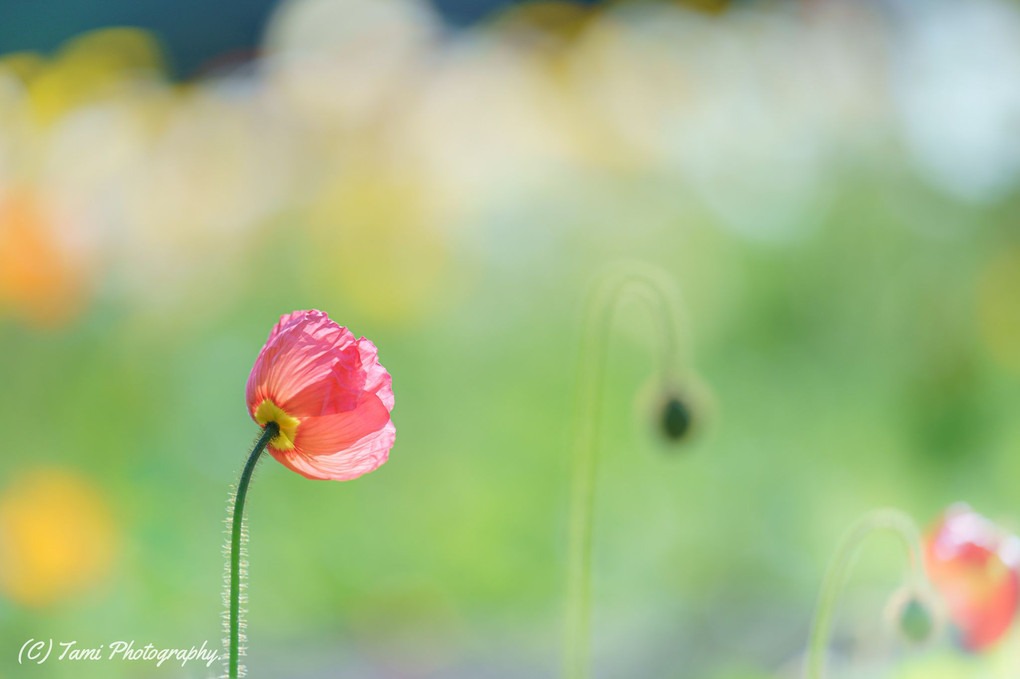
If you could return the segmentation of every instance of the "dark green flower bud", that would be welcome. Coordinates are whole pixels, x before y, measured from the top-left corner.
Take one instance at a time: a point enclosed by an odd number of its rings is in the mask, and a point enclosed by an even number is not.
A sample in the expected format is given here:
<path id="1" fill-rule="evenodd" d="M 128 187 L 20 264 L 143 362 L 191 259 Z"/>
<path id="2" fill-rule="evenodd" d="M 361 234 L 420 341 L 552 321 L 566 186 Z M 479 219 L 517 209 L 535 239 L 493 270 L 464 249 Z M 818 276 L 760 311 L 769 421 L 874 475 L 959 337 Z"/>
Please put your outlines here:
<path id="1" fill-rule="evenodd" d="M 937 636 L 941 618 L 937 601 L 930 593 L 926 593 L 922 587 L 903 587 L 890 600 L 888 611 L 893 626 L 899 635 L 908 643 L 920 645 L 928 642 Z"/>
<path id="2" fill-rule="evenodd" d="M 934 622 L 926 605 L 917 599 L 911 598 L 906 603 L 900 612 L 899 621 L 899 629 L 904 638 L 913 643 L 921 644 L 925 642 L 931 637 L 934 627 Z"/>
<path id="3" fill-rule="evenodd" d="M 685 438 L 690 431 L 692 423 L 692 413 L 688 405 L 678 397 L 674 395 L 666 399 L 663 405 L 659 423 L 662 434 L 668 441 L 677 442 Z"/>

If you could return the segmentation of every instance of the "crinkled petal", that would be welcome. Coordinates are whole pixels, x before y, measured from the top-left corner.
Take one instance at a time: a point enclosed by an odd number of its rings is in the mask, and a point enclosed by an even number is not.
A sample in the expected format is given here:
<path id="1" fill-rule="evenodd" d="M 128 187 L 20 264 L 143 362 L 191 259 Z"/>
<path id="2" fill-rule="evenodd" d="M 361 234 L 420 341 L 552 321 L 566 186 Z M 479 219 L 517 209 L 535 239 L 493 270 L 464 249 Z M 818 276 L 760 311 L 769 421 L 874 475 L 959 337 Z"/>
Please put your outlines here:
<path id="1" fill-rule="evenodd" d="M 270 452 L 278 461 L 292 470 L 310 479 L 343 481 L 353 479 L 375 470 L 387 460 L 389 452 L 395 442 L 395 427 L 392 421 L 387 421 L 383 428 L 366 436 L 348 448 L 331 455 L 307 455 L 295 450 L 283 452 L 270 448 Z"/>
<path id="2" fill-rule="evenodd" d="M 309 311 L 283 317 L 270 334 L 270 338 L 262 350 L 249 377 L 246 393 L 246 399 L 251 413 L 267 397 L 295 417 L 333 413 L 354 408 L 363 378 L 360 369 L 360 356 L 354 344 L 356 340 L 350 331 L 332 321 L 323 312 Z"/>
<path id="3" fill-rule="evenodd" d="M 357 407 L 359 400 L 364 392 L 365 374 L 360 365 L 360 358 L 356 346 L 350 344 L 334 351 L 333 363 L 329 370 L 318 374 L 302 388 L 288 396 L 280 396 L 280 404 L 283 409 L 300 417 L 318 417 L 349 411 Z"/>
<path id="4" fill-rule="evenodd" d="M 308 456 L 331 455 L 341 452 L 373 433 L 381 429 L 390 419 L 389 412 L 378 396 L 366 393 L 355 409 L 341 413 L 302 419 L 296 434 L 295 445 L 299 452 Z"/>
<path id="5" fill-rule="evenodd" d="M 377 394 L 386 406 L 387 410 L 392 411 L 394 404 L 394 397 L 392 389 L 392 379 L 390 373 L 378 362 L 378 352 L 376 346 L 369 340 L 363 337 L 356 341 L 360 355 L 362 367 L 366 374 L 364 386 L 364 390 Z"/>

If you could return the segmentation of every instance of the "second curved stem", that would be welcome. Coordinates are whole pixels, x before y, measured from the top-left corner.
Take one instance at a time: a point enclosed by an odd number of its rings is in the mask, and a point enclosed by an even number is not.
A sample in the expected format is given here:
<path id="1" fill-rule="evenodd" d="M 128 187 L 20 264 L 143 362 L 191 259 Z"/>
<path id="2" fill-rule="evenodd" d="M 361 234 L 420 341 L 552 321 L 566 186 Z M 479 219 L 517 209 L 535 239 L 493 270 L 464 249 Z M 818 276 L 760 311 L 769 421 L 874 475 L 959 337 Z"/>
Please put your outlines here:
<path id="1" fill-rule="evenodd" d="M 600 418 L 604 393 L 603 385 L 607 344 L 617 308 L 627 293 L 631 293 L 648 304 L 661 322 L 657 327 L 660 331 L 661 371 L 664 378 L 673 376 L 678 344 L 677 313 L 671 297 L 658 277 L 646 271 L 624 271 L 604 279 L 588 300 L 579 355 L 580 361 L 577 388 L 577 417 L 572 460 L 568 534 L 565 653 L 564 672 L 566 679 L 589 679 L 591 659 L 591 569 L 596 485 L 599 451 Z"/>
<path id="2" fill-rule="evenodd" d="M 806 664 L 806 679 L 820 679 L 824 678 L 826 654 L 831 636 L 832 623 L 839 597 L 845 585 L 849 571 L 865 539 L 877 531 L 890 531 L 900 539 L 909 559 L 912 579 L 923 582 L 924 576 L 919 533 L 913 520 L 907 514 L 895 509 L 881 509 L 870 512 L 859 519 L 847 532 L 842 539 L 826 574 L 810 634 Z"/>

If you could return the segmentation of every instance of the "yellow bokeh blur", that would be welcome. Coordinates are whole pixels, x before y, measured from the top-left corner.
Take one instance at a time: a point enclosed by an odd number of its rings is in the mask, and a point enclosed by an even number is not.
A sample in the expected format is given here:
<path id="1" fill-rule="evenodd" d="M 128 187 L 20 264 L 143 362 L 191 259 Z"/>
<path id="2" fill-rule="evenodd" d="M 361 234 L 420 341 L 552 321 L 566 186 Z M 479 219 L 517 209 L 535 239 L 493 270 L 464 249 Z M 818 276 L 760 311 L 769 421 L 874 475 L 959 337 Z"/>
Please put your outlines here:
<path id="1" fill-rule="evenodd" d="M 1020 297 L 1020 248 L 1011 248 L 998 253 L 987 265 L 978 282 L 978 309 L 981 333 L 989 351 L 1002 366 L 1014 372 L 1020 372 L 1020 305 L 1016 304 Z"/>
<path id="2" fill-rule="evenodd" d="M 9 484 L 0 497 L 0 594 L 25 607 L 41 607 L 57 604 L 100 583 L 111 570 L 117 549 L 116 532 L 111 512 L 100 491 L 83 478 L 68 470 L 55 468 L 35 468 L 26 472 Z"/>
<path id="3" fill-rule="evenodd" d="M 87 33 L 67 43 L 56 58 L 46 66 L 23 71 L 29 74 L 28 83 L 29 98 L 34 112 L 42 122 L 52 122 L 68 111 L 108 94 L 131 81 L 163 72 L 164 64 L 161 49 L 151 33 L 138 29 L 124 27 L 103 29 Z"/>
<path id="4" fill-rule="evenodd" d="M 310 250 L 312 266 L 307 269 L 310 287 L 320 294 L 335 293 L 338 304 L 352 307 L 374 319 L 394 323 L 417 320 L 434 311 L 438 303 L 449 303 L 448 247 L 438 227 L 441 210 L 420 187 L 384 168 L 363 168 L 356 173 L 339 175 L 335 182 L 327 183 L 312 202 L 308 215 L 310 237 L 315 246 Z"/>

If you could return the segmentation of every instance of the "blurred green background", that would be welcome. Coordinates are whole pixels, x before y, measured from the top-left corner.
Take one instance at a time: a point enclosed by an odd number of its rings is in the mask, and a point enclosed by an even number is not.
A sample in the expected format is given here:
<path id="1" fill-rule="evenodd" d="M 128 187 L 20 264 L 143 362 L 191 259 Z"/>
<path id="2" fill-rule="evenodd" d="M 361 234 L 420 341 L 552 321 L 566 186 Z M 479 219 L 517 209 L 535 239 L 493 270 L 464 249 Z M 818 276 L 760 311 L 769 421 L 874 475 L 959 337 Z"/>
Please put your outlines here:
<path id="1" fill-rule="evenodd" d="M 408 0 L 304 0 L 276 6 L 253 59 L 229 60 L 186 81 L 172 79 L 159 35 L 127 27 L 87 33 L 48 53 L 11 53 L 0 61 L 0 408 L 5 423 L 0 469 L 0 677 L 210 677 L 220 669 L 123 662 L 17 664 L 17 651 L 27 638 L 74 640 L 87 647 L 126 638 L 165 647 L 220 644 L 225 501 L 257 429 L 244 410 L 244 381 L 269 330 L 283 312 L 314 307 L 375 342 L 395 384 L 397 441 L 388 464 L 354 483 L 313 482 L 263 461 L 250 494 L 249 666 L 252 677 L 555 677 L 559 671 L 570 441 L 583 300 L 606 267 L 623 260 L 668 271 L 683 300 L 691 375 L 705 392 L 693 404 L 698 436 L 667 446 L 654 432 L 655 319 L 629 304 L 610 333 L 595 546 L 596 677 L 745 679 L 795 676 L 824 569 L 844 528 L 872 507 L 897 506 L 925 524 L 958 499 L 1014 529 L 1020 468 L 1020 235 L 1018 231 L 1020 12 L 1013 2 L 711 4 L 629 3 L 591 8 L 547 2 L 506 9 L 454 32 L 430 5 Z M 881 625 L 881 609 L 904 569 L 894 541 L 878 539 L 859 562 L 838 617 L 836 677 L 1015 677 L 1015 639 L 987 657 L 962 656 L 948 640 L 923 651 L 904 649 Z"/>

